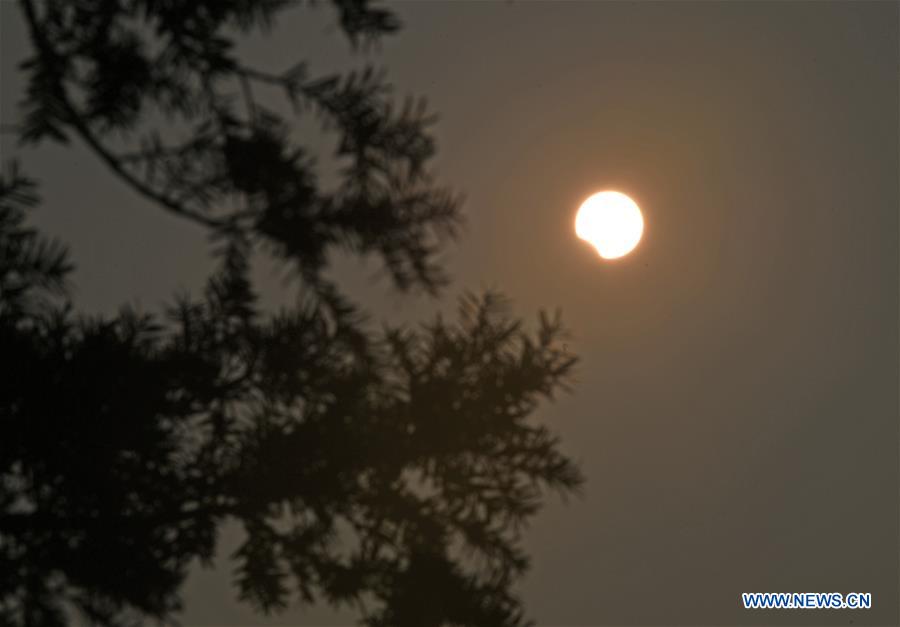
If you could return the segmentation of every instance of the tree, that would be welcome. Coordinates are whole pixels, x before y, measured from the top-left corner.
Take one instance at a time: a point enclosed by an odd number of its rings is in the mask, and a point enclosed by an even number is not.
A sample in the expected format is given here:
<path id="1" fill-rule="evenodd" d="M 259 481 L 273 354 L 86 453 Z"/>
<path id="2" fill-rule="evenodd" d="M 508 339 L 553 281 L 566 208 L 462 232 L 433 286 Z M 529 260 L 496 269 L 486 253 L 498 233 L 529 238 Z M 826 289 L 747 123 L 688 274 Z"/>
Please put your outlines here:
<path id="1" fill-rule="evenodd" d="M 528 565 L 519 535 L 549 489 L 570 494 L 582 481 L 576 466 L 560 452 L 557 437 L 531 418 L 540 403 L 566 384 L 576 359 L 563 350 L 560 317 L 543 315 L 530 331 L 497 294 L 462 297 L 456 319 L 372 332 L 362 311 L 324 273 L 331 250 L 379 256 L 397 288 L 438 294 L 447 279 L 434 257 L 461 226 L 460 200 L 451 190 L 434 184 L 426 166 L 436 150 L 429 129 L 432 117 L 421 100 L 394 106 L 383 75 L 374 71 L 310 79 L 301 63 L 280 74 L 247 67 L 233 54 L 234 36 L 273 24 L 285 0 L 21 0 L 34 54 L 22 65 L 30 80 L 23 104 L 22 142 L 81 140 L 122 180 L 158 207 L 205 227 L 215 242 L 219 266 L 200 298 L 181 297 L 161 317 L 124 310 L 113 318 L 80 317 L 69 303 L 65 282 L 72 265 L 65 247 L 25 226 L 29 210 L 38 203 L 35 184 L 11 166 L 0 181 L 0 415 L 2 422 L 0 517 L 0 618 L 15 625 L 63 625 L 73 608 L 95 623 L 116 624 L 143 617 L 165 619 L 180 607 L 179 588 L 193 559 L 210 563 L 221 523 L 237 519 L 247 535 L 235 556 L 239 596 L 263 612 L 282 610 L 296 592 L 301 600 L 356 605 L 366 625 L 519 625 L 527 620 L 512 586 Z M 313 111 L 338 137 L 335 161 L 342 169 L 336 189 L 324 190 L 308 152 L 291 140 L 291 122 L 264 106 L 253 94 L 262 85 L 279 88 L 300 114 Z M 272 313 L 261 309 L 247 272 L 253 258 L 269 254 L 290 269 L 299 291 L 296 306 Z M 335 0 L 340 25 L 355 46 L 398 30 L 396 16 L 363 0 Z"/>

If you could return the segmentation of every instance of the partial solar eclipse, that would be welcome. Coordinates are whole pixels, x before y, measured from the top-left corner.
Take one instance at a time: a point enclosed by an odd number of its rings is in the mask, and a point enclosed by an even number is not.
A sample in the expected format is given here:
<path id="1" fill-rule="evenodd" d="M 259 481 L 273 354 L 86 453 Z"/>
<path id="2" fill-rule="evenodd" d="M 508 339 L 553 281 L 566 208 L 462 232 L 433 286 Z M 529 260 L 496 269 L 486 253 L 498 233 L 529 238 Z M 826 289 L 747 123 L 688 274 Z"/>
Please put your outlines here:
<path id="1" fill-rule="evenodd" d="M 624 256 L 633 250 L 640 241 L 644 226 L 642 214 L 636 203 L 626 195 L 615 191 L 604 191 L 592 195 L 583 202 L 578 211 L 575 222 L 576 235 L 594 246 L 600 256 L 605 259 L 614 259 Z"/>

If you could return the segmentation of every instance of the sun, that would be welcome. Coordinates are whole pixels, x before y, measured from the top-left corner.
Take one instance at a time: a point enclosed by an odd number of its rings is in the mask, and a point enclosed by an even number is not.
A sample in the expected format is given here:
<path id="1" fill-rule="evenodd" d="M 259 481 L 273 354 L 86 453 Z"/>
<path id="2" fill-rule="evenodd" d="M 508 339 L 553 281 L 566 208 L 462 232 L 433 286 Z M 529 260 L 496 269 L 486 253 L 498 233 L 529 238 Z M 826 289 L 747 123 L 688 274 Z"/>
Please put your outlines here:
<path id="1" fill-rule="evenodd" d="M 644 225 L 642 214 L 636 203 L 626 195 L 615 191 L 603 191 L 592 195 L 583 202 L 576 215 L 575 224 L 576 235 L 594 246 L 600 256 L 605 259 L 615 259 L 626 255 L 636 247 L 642 237 Z"/>

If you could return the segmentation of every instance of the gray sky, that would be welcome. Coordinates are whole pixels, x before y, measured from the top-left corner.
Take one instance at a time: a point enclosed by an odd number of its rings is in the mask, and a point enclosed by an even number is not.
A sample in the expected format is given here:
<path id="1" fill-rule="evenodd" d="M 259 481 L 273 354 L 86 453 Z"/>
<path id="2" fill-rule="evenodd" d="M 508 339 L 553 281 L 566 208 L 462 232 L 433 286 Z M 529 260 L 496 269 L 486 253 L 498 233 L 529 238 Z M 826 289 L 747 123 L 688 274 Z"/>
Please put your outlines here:
<path id="1" fill-rule="evenodd" d="M 898 3 L 882 3 L 409 2 L 394 4 L 406 27 L 376 50 L 352 54 L 327 9 L 289 11 L 271 36 L 247 43 L 247 56 L 276 71 L 307 57 L 313 74 L 372 63 L 386 66 L 399 94 L 423 94 L 440 113 L 438 175 L 467 194 L 468 232 L 446 257 L 456 281 L 440 302 L 396 295 L 385 280 L 371 285 L 374 266 L 342 261 L 335 266 L 346 287 L 385 319 L 414 320 L 450 305 L 459 290 L 497 286 L 514 299 L 518 313 L 530 316 L 542 307 L 560 307 L 574 336 L 569 347 L 582 356 L 575 393 L 543 411 L 540 418 L 554 423 L 588 478 L 584 498 L 563 504 L 551 499 L 527 535 L 534 565 L 521 588 L 529 613 L 542 625 L 761 624 L 898 624 Z M 125 301 L 155 310 L 180 287 L 198 289 L 211 266 L 202 232 L 141 201 L 80 147 L 20 151 L 4 136 L 3 159 L 16 155 L 41 182 L 45 202 L 34 223 L 72 244 L 78 305 L 87 310 L 109 312 Z M 645 211 L 645 237 L 634 253 L 611 264 L 574 236 L 574 211 L 586 195 L 610 187 L 630 194 Z M 321 609 L 263 620 L 236 603 L 224 568 L 193 573 L 186 590 L 185 624 L 230 625 L 348 622 Z M 869 611 L 749 612 L 739 606 L 742 591 L 872 591 L 875 607 Z M 27 48 L 15 5 L 2 0 L 1 121 L 14 122 L 22 84 L 14 69 Z M 269 299 L 284 299 L 286 289 L 269 271 L 259 270 Z M 234 529 L 222 538 L 226 549 L 235 545 Z"/>

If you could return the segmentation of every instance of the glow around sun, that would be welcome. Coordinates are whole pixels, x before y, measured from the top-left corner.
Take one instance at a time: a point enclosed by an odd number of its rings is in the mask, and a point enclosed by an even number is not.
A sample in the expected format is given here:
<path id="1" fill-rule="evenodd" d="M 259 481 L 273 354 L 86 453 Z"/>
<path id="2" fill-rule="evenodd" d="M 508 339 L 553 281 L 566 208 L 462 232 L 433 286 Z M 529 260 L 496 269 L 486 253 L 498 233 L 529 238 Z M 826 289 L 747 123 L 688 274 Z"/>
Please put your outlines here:
<path id="1" fill-rule="evenodd" d="M 626 195 L 615 191 L 602 191 L 587 198 L 579 208 L 575 221 L 575 230 L 578 237 L 592 244 L 602 258 L 613 259 L 621 257 L 632 251 L 640 241 L 644 226 L 642 214 L 636 203 Z"/>

